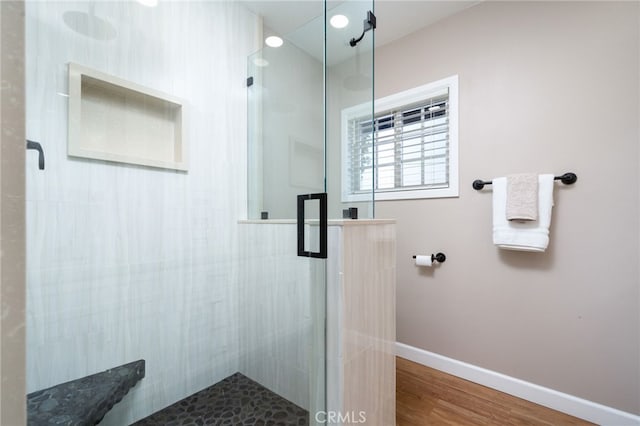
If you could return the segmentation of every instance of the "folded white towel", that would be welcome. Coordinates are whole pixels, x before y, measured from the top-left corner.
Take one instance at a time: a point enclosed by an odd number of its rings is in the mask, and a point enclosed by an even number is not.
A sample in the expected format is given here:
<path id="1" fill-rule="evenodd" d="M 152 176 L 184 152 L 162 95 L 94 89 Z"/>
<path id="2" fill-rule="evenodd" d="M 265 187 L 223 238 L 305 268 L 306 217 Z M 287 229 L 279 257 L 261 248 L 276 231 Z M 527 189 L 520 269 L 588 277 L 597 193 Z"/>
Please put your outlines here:
<path id="1" fill-rule="evenodd" d="M 505 214 L 506 206 L 507 181 L 505 177 L 493 179 L 492 183 L 493 189 L 493 243 L 500 248 L 514 250 L 544 252 L 549 242 L 549 229 L 553 204 L 553 197 L 554 177 L 551 173 L 538 176 L 538 220 L 534 222 L 521 222 L 508 221 Z"/>

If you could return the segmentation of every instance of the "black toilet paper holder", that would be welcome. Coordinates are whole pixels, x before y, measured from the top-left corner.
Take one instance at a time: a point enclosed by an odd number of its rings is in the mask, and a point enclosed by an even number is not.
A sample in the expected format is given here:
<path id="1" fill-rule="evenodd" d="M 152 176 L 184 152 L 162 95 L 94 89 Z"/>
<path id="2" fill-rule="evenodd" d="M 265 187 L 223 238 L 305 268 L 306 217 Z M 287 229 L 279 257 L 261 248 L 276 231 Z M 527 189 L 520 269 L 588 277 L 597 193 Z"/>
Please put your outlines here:
<path id="1" fill-rule="evenodd" d="M 446 258 L 446 256 L 444 253 L 440 252 L 439 252 L 435 254 L 431 254 L 431 260 L 432 262 L 436 261 L 440 263 L 441 263 L 445 262 Z M 416 259 L 416 255 L 413 255 L 413 259 Z"/>

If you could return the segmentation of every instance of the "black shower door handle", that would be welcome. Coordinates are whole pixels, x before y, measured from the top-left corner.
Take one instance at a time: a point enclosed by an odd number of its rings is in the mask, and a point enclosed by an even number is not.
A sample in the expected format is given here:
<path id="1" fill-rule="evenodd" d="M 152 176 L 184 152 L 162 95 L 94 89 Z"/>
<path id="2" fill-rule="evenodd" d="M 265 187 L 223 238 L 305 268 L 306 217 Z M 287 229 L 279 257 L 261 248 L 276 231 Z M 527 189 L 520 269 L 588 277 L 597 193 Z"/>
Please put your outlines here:
<path id="1" fill-rule="evenodd" d="M 298 256 L 306 257 L 327 259 L 327 234 L 328 230 L 327 209 L 327 193 L 316 193 L 314 194 L 303 194 L 297 196 L 297 238 Z M 308 251 L 305 250 L 305 232 L 304 228 L 305 222 L 305 202 L 309 200 L 315 200 L 319 200 L 319 209 L 320 243 L 318 252 Z"/>

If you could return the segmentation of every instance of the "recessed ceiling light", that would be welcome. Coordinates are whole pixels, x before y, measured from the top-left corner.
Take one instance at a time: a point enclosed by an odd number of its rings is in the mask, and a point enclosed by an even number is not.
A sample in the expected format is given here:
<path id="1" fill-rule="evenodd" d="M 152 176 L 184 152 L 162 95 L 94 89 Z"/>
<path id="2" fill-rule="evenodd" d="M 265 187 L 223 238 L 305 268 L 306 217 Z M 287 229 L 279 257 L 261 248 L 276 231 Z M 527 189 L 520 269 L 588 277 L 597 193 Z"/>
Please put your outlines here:
<path id="1" fill-rule="evenodd" d="M 347 26 L 349 22 L 349 20 L 346 16 L 338 14 L 333 16 L 330 19 L 330 24 L 335 28 L 339 29 L 343 28 Z"/>
<path id="2" fill-rule="evenodd" d="M 156 7 L 158 3 L 158 0 L 137 0 L 137 2 L 145 6 L 150 7 Z"/>
<path id="3" fill-rule="evenodd" d="M 265 44 L 270 47 L 274 47 L 274 48 L 282 46 L 283 42 L 282 38 L 275 36 L 270 36 L 265 39 Z"/>
<path id="4" fill-rule="evenodd" d="M 269 63 L 266 59 L 260 58 L 255 58 L 253 61 L 254 64 L 259 67 L 265 67 L 269 65 Z"/>

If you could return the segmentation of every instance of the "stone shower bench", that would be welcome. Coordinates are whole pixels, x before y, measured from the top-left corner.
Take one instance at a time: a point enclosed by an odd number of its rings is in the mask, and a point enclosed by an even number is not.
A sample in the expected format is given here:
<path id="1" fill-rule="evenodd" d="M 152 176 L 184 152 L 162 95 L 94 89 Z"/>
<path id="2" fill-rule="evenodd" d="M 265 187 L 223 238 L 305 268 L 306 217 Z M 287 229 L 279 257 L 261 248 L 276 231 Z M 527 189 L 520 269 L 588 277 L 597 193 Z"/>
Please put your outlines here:
<path id="1" fill-rule="evenodd" d="M 27 424 L 31 426 L 52 425 L 77 426 L 94 425 L 101 421 L 105 414 L 128 393 L 131 388 L 145 376 L 145 360 L 138 360 L 112 369 L 31 393 L 27 395 Z"/>

